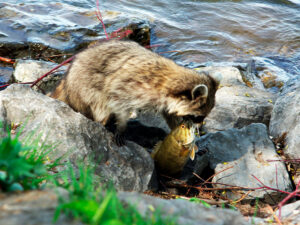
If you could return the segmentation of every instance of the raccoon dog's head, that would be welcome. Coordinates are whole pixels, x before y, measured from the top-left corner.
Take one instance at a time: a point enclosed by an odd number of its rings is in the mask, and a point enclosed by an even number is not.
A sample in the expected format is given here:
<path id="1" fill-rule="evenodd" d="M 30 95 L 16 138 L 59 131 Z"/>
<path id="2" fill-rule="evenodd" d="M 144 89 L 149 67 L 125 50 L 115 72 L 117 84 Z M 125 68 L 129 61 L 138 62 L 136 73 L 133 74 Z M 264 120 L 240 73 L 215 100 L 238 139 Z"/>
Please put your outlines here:
<path id="1" fill-rule="evenodd" d="M 207 76 L 206 80 L 200 84 L 194 85 L 190 90 L 182 92 L 180 97 L 182 101 L 180 102 L 182 103 L 181 107 L 178 107 L 178 111 L 176 112 L 177 116 L 182 116 L 196 123 L 201 123 L 206 116 L 207 116 L 214 106 L 215 102 L 215 94 L 218 87 L 218 83 L 211 77 Z"/>

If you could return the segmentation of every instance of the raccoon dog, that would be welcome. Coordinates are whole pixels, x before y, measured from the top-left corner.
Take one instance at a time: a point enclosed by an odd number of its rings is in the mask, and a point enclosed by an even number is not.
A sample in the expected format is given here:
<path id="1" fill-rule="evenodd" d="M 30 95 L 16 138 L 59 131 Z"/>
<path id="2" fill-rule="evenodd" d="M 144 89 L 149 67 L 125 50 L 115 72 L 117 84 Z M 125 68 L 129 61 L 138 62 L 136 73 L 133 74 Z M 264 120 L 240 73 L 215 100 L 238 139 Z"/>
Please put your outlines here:
<path id="1" fill-rule="evenodd" d="M 131 41 L 123 41 L 111 40 L 91 47 L 77 54 L 70 67 L 66 76 L 57 87 L 51 96 L 64 102 L 71 106 L 74 110 L 83 114 L 94 121 L 100 121 L 104 126 L 113 115 L 116 120 L 117 130 L 115 134 L 117 144 L 121 145 L 125 143 L 122 136 L 131 113 L 137 110 L 150 110 L 162 113 L 171 129 L 174 128 L 183 117 L 188 117 L 196 121 L 201 122 L 214 106 L 215 98 L 215 94 L 218 84 L 212 77 L 178 65 L 172 61 L 148 50 L 136 43 Z"/>

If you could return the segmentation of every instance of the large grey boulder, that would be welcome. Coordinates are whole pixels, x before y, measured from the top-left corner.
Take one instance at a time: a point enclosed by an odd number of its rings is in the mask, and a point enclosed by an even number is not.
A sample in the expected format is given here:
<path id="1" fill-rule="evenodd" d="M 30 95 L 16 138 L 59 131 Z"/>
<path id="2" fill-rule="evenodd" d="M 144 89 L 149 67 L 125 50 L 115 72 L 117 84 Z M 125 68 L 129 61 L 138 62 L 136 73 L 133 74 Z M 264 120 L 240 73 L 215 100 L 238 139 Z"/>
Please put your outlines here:
<path id="1" fill-rule="evenodd" d="M 228 209 L 212 208 L 214 207 L 208 208 L 205 207 L 201 204 L 194 203 L 186 200 L 180 199 L 175 199 L 169 200 L 161 199 L 146 195 L 132 192 L 121 192 L 117 195 L 120 199 L 122 201 L 137 207 L 138 211 L 143 215 L 147 215 L 152 214 L 153 210 L 159 210 L 162 216 L 165 217 L 175 218 L 176 223 L 182 225 L 236 225 L 248 224 L 239 212 Z"/>
<path id="2" fill-rule="evenodd" d="M 57 144 L 57 146 L 52 153 L 52 157 L 55 158 L 65 155 L 66 158 L 72 161 L 74 165 L 80 160 L 95 164 L 97 174 L 101 176 L 104 180 L 112 180 L 118 190 L 130 190 L 143 191 L 147 189 L 154 167 L 153 162 L 148 152 L 143 148 L 129 141 L 125 146 L 117 147 L 112 138 L 112 134 L 107 131 L 102 125 L 88 119 L 79 113 L 74 112 L 69 106 L 64 103 L 31 90 L 30 87 L 22 85 L 12 85 L 0 93 L 0 121 L 4 121 L 5 124 L 18 123 L 24 123 L 21 138 L 26 138 L 31 132 L 40 133 L 42 134 L 40 142 L 45 142 L 50 145 Z"/>
<path id="3" fill-rule="evenodd" d="M 292 191 L 292 185 L 284 163 L 277 161 L 281 158 L 277 155 L 274 145 L 268 135 L 266 126 L 263 124 L 252 124 L 241 129 L 232 128 L 227 130 L 209 134 L 202 137 L 196 142 L 198 146 L 207 148 L 209 157 L 209 166 L 216 174 L 213 179 L 213 183 L 218 183 L 213 186 L 223 188 L 228 187 L 225 185 L 232 185 L 241 187 L 256 188 L 263 186 L 252 176 L 256 176 L 261 182 L 270 187 L 276 188 L 281 190 L 288 191 Z M 247 198 L 251 199 L 255 197 L 264 198 L 272 197 L 269 201 L 276 201 L 276 197 L 282 197 L 279 192 L 267 190 L 255 190 L 248 195 Z M 238 199 L 249 190 L 245 190 L 241 192 L 230 191 L 226 192 L 227 197 L 234 199 Z M 278 160 L 274 162 L 270 162 L 267 160 Z"/>

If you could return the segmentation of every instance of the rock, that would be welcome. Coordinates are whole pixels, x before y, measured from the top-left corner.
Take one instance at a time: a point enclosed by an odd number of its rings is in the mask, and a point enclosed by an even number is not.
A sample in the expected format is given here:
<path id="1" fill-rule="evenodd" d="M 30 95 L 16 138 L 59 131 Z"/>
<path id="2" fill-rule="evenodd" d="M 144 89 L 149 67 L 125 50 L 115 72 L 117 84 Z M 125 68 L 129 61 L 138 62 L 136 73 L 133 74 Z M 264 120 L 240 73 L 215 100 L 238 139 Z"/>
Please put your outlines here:
<path id="1" fill-rule="evenodd" d="M 209 66 L 205 67 L 195 68 L 196 71 L 200 72 L 204 72 L 215 78 L 216 80 L 220 81 L 220 87 L 224 86 L 243 85 L 244 83 L 242 77 L 238 69 L 234 67 L 230 66 Z"/>
<path id="2" fill-rule="evenodd" d="M 270 127 L 269 126 L 270 134 L 275 138 L 281 137 L 286 133 L 284 151 L 284 156 L 289 159 L 300 159 L 300 154 L 299 150 L 300 146 L 300 140 L 299 136 L 300 128 L 299 113 L 300 107 L 298 103 L 300 100 L 300 93 L 299 95 L 300 87 L 300 82 L 294 79 L 287 83 L 287 87 L 283 89 L 274 106 L 271 116 Z M 295 176 L 295 184 L 300 180 L 300 175 L 298 172 Z M 299 163 L 293 163 L 295 171 L 296 171 L 300 168 Z"/>
<path id="3" fill-rule="evenodd" d="M 17 82 L 31 82 L 36 80 L 57 66 L 59 65 L 51 62 L 50 62 L 34 60 L 17 60 L 15 65 L 14 78 Z M 37 88 L 35 85 L 34 89 L 38 91 L 43 90 L 45 95 L 46 94 L 52 91 L 53 91 L 66 72 L 68 68 L 68 66 L 64 65 L 46 77 L 36 85 L 40 88 Z"/>
<path id="4" fill-rule="evenodd" d="M 205 151 L 198 146 L 199 151 L 196 154 L 196 156 L 194 160 L 193 171 L 191 174 L 195 173 L 196 174 L 201 174 L 204 170 L 209 164 L 209 154 L 206 152 L 205 152 L 201 154 L 200 155 L 201 151 Z M 191 161 L 192 160 L 188 161 L 191 162 Z M 193 177 L 195 176 L 193 175 L 192 175 Z"/>
<path id="5" fill-rule="evenodd" d="M 74 112 L 71 108 L 64 103 L 33 91 L 27 86 L 14 84 L 10 86 L 5 90 L 1 92 L 0 99 L 0 120 L 8 124 L 12 122 L 25 124 L 22 133 L 21 138 L 26 138 L 32 131 L 37 134 L 42 134 L 40 142 L 45 142 L 51 145 L 58 145 L 50 155 L 54 158 L 64 155 L 75 165 L 77 161 L 83 160 L 87 163 L 93 163 L 96 167 L 96 173 L 101 176 L 104 180 L 112 180 L 118 190 L 131 190 L 142 191 L 146 190 L 154 169 L 153 162 L 148 152 L 143 148 L 129 141 L 125 146 L 117 147 L 113 140 L 112 135 L 101 125 L 84 117 L 82 114 Z"/>
<path id="6" fill-rule="evenodd" d="M 274 106 L 273 111 L 271 115 L 270 128 L 270 134 L 274 137 L 279 137 L 286 133 L 287 135 L 285 142 L 288 147 L 284 150 L 284 154 L 288 157 L 294 159 L 300 159 L 300 152 L 298 151 L 300 146 L 300 140 L 299 136 L 300 128 L 300 124 L 298 116 L 300 107 L 297 103 L 298 103 L 300 99 L 300 95 L 299 93 L 300 89 L 300 85 L 298 82 L 298 86 L 288 89 L 281 94 L 278 98 Z"/>
<path id="7" fill-rule="evenodd" d="M 224 130 L 231 128 L 241 128 L 248 125 L 252 123 L 263 123 L 268 126 L 270 119 L 273 106 L 276 96 L 271 93 L 257 89 L 248 87 L 243 85 L 236 85 L 229 87 L 223 87 L 218 90 L 216 94 L 216 101 L 215 106 L 207 117 L 206 116 L 204 127 L 203 125 L 203 130 L 207 132 L 214 132 Z"/>
<path id="8" fill-rule="evenodd" d="M 1 194 L 0 199 L 0 224 L 7 225 L 18 225 L 31 224 L 48 225 L 52 225 L 55 211 L 58 203 L 57 195 L 54 191 L 47 190 L 43 191 L 33 191 L 23 192 L 15 194 L 11 194 L 7 195 Z M 82 223 L 77 220 L 72 220 L 62 213 L 56 223 L 62 225 L 82 225 Z"/>
<path id="9" fill-rule="evenodd" d="M 298 200 L 299 201 L 285 205 L 281 208 L 281 220 L 283 223 L 284 224 L 300 224 L 300 201 Z M 279 215 L 279 209 L 275 212 L 278 218 Z"/>
<path id="10" fill-rule="evenodd" d="M 196 68 L 197 71 L 202 72 L 206 72 L 220 82 L 219 90 L 216 93 L 216 101 L 215 106 L 204 121 L 203 132 L 214 132 L 224 130 L 231 128 L 241 128 L 252 123 L 263 123 L 267 125 L 269 124 L 270 117 L 273 107 L 273 103 L 276 99 L 276 95 L 265 91 L 254 88 L 251 88 L 245 85 L 243 77 L 237 68 L 228 66 L 211 66 L 205 67 Z"/>
<path id="11" fill-rule="evenodd" d="M 164 138 L 167 134 L 164 130 L 159 127 L 153 126 L 148 126 L 136 120 L 130 120 L 132 121 L 128 121 L 126 130 L 125 131 L 125 136 L 126 140 L 128 140 L 132 141 L 145 148 L 146 148 L 151 152 L 154 147 L 157 143 L 158 142 L 164 139 Z"/>
<path id="12" fill-rule="evenodd" d="M 295 66 L 293 62 L 288 61 L 288 59 L 284 57 L 276 56 L 270 57 L 253 57 L 251 61 L 248 65 L 247 70 L 243 74 L 246 79 L 251 83 L 253 87 L 260 89 L 265 90 L 272 92 L 277 92 L 281 90 L 284 85 L 289 79 L 293 77 L 299 73 L 299 69 Z"/>
<path id="13" fill-rule="evenodd" d="M 151 27 L 148 21 L 135 18 L 128 20 L 128 17 L 121 21 L 123 21 L 123 22 L 122 26 L 121 24 L 119 25 L 124 27 L 123 30 L 127 30 L 126 29 L 133 31 L 132 32 L 128 37 L 129 39 L 141 44 L 142 46 L 146 46 L 150 45 L 150 37 Z"/>
<path id="14" fill-rule="evenodd" d="M 194 65 L 192 64 L 187 66 L 194 68 L 209 67 L 213 68 L 216 67 L 233 67 L 237 68 L 240 72 L 242 76 L 243 80 L 247 86 L 270 92 L 276 93 L 282 90 L 282 89 L 288 80 L 293 78 L 299 74 L 299 68 L 293 63 L 297 61 L 297 57 L 295 58 L 289 58 L 281 56 L 268 56 L 264 57 L 253 57 L 249 60 L 240 62 L 208 62 Z M 226 73 L 226 77 L 228 76 Z"/>
<path id="15" fill-rule="evenodd" d="M 162 129 L 164 132 L 169 133 L 171 131 L 162 115 L 148 112 L 146 112 L 138 115 L 137 120 L 141 122 L 143 124 L 147 126 L 157 127 Z"/>
<path id="16" fill-rule="evenodd" d="M 0 65 L 0 85 L 6 84 L 7 83 L 12 79 L 13 69 L 12 67 L 5 67 Z"/>
<path id="17" fill-rule="evenodd" d="M 227 130 L 208 134 L 196 141 L 197 145 L 205 146 L 208 150 L 210 168 L 214 170 L 215 174 L 213 181 L 218 183 L 213 186 L 224 188 L 224 184 L 232 185 L 241 187 L 256 188 L 261 187 L 261 185 L 252 175 L 256 176 L 261 182 L 270 187 L 286 191 L 292 191 L 292 185 L 284 164 L 280 161 L 270 162 L 267 160 L 279 160 L 280 158 L 277 154 L 274 145 L 268 135 L 266 126 L 263 124 L 252 124 L 241 129 L 232 128 Z M 276 198 L 282 197 L 281 193 L 268 190 L 255 190 L 248 195 L 245 199 L 251 199 L 255 197 L 264 198 L 272 203 L 276 203 Z M 246 190 L 241 192 L 227 191 L 226 194 L 230 199 L 238 199 L 248 191 Z M 271 195 L 272 199 L 268 199 Z"/>
<path id="18" fill-rule="evenodd" d="M 120 192 L 118 195 L 121 201 L 131 205 L 136 206 L 139 212 L 143 215 L 151 214 L 153 211 L 153 209 L 158 210 L 163 217 L 167 217 L 174 218 L 177 224 L 188 225 L 199 225 L 228 224 L 235 225 L 248 224 L 244 219 L 239 212 L 228 209 L 212 208 L 214 207 L 208 208 L 205 207 L 201 204 L 194 203 L 186 200 L 180 199 L 175 199 L 169 200 L 161 199 L 146 195 L 132 192 L 131 193 L 125 192 Z"/>

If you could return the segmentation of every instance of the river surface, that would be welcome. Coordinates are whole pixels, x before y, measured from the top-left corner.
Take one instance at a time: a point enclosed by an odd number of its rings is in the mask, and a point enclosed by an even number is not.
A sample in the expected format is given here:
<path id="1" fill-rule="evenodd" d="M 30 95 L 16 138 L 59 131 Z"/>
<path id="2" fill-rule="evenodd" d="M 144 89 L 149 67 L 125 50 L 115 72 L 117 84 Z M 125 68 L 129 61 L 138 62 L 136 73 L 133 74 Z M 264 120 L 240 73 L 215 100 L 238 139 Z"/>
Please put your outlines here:
<path id="1" fill-rule="evenodd" d="M 205 1 L 193 0 L 110 0 L 99 0 L 100 8 L 103 14 L 104 21 L 113 16 L 136 17 L 150 21 L 152 28 L 152 34 L 151 45 L 158 44 L 162 45 L 154 50 L 158 52 L 173 51 L 175 52 L 168 52 L 167 56 L 184 64 L 194 63 L 240 61 L 246 60 L 255 57 L 266 57 L 279 62 L 278 66 L 289 68 L 291 73 L 296 74 L 300 72 L 300 0 L 276 0 L 254 1 L 247 0 L 223 1 L 209 0 Z M 62 27 L 76 27 L 99 23 L 93 13 L 96 7 L 96 0 L 41 0 L 35 1 L 31 0 L 7 1 L 0 0 L 0 9 L 2 6 L 2 15 L 0 12 L 0 40 L 10 40 L 14 38 L 18 41 L 37 41 L 41 38 L 47 39 L 51 45 L 53 39 L 46 36 L 54 26 L 57 31 Z M 35 28 L 39 26 L 46 28 L 33 35 Z M 90 20 L 81 18 L 83 14 L 87 15 L 89 11 Z M 14 20 L 13 28 L 5 26 Z M 27 33 L 21 33 L 26 26 Z"/>

